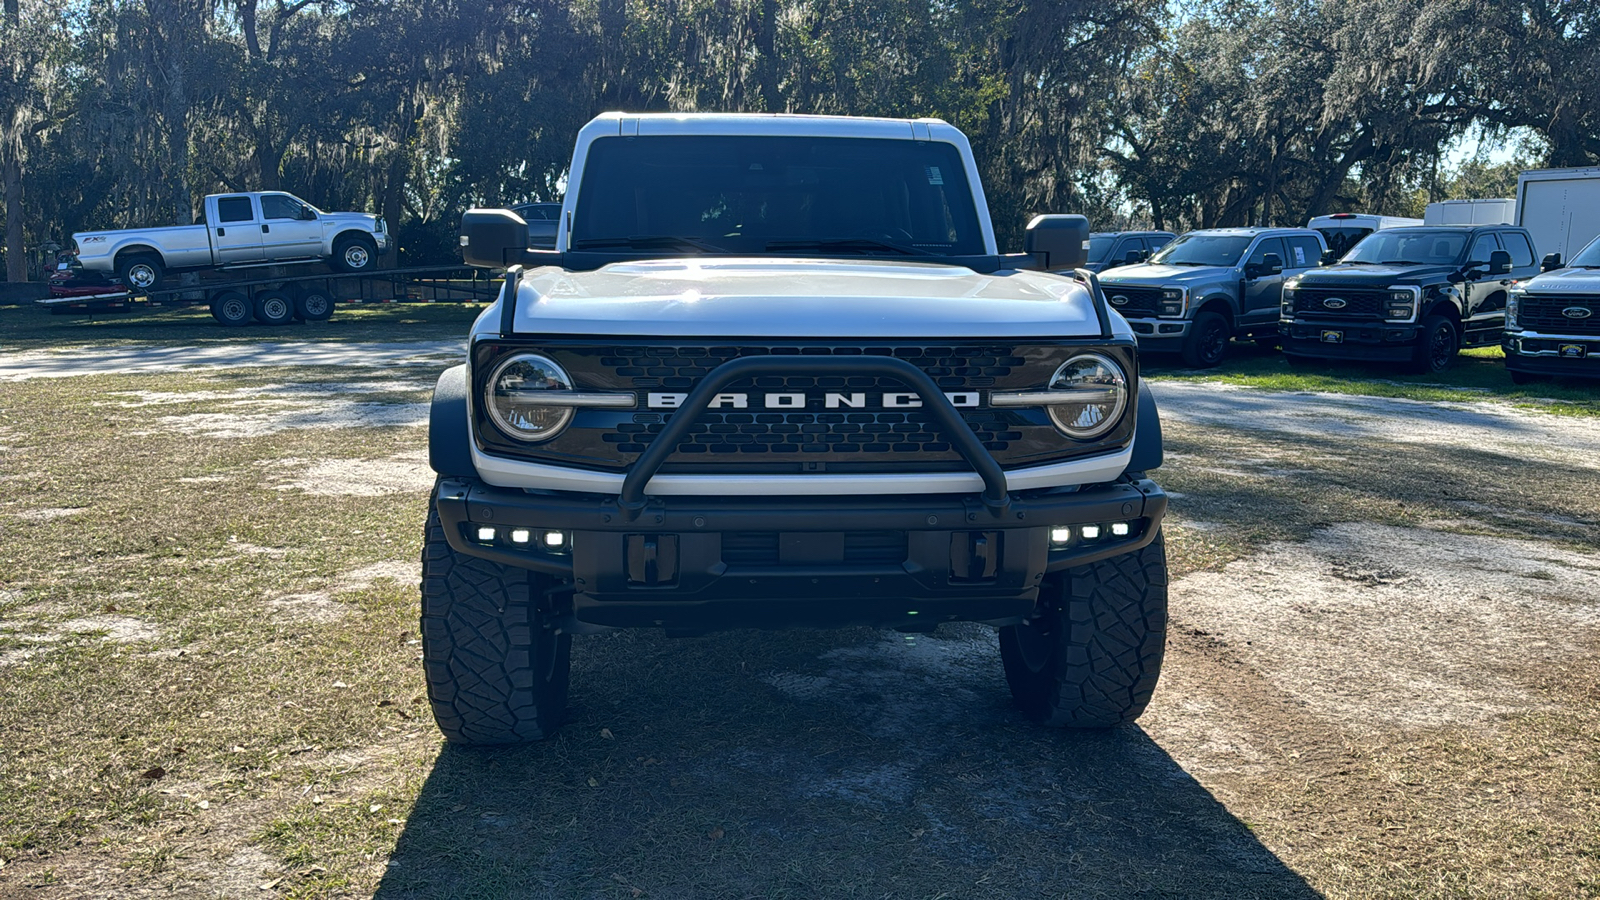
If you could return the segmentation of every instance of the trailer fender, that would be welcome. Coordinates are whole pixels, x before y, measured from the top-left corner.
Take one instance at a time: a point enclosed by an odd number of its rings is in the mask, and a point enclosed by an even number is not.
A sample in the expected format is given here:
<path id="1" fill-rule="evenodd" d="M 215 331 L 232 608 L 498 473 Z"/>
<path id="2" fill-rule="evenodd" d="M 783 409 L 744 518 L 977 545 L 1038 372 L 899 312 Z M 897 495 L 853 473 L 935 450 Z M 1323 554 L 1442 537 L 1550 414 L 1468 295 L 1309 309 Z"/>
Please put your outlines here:
<path id="1" fill-rule="evenodd" d="M 472 460 L 468 410 L 468 383 L 465 365 L 459 365 L 445 370 L 438 379 L 432 401 L 429 422 L 429 462 L 434 471 L 443 476 L 479 478 Z"/>

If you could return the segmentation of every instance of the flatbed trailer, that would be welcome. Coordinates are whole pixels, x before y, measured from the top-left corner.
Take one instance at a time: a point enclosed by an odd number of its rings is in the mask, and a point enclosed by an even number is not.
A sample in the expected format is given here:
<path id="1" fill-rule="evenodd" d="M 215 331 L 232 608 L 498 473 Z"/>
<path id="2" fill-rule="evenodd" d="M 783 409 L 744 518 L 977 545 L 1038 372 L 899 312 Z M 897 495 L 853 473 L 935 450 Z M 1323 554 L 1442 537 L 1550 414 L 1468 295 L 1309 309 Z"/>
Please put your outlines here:
<path id="1" fill-rule="evenodd" d="M 288 276 L 276 273 L 254 277 L 238 277 L 239 270 L 223 270 L 215 274 L 225 277 L 217 279 L 194 278 L 191 283 L 155 291 L 135 291 L 113 286 L 104 293 L 42 298 L 36 303 L 54 314 L 92 314 L 100 312 L 126 312 L 138 309 L 206 305 L 220 324 L 240 327 L 253 321 L 276 326 L 296 321 L 321 321 L 330 318 L 337 303 L 376 302 L 492 302 L 500 290 L 483 269 L 459 265 L 401 268 L 358 274 L 326 273 Z"/>

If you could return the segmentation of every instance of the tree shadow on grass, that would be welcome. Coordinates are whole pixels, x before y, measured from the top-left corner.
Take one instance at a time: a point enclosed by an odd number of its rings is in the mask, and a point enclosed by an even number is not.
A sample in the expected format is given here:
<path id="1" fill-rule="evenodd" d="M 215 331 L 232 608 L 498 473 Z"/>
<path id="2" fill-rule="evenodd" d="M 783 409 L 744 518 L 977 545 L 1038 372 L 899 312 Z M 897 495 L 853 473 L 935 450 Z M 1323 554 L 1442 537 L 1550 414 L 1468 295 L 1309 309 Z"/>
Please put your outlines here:
<path id="1" fill-rule="evenodd" d="M 568 724 L 555 738 L 535 746 L 500 750 L 444 749 L 424 785 L 376 895 L 385 900 L 458 897 L 1051 897 L 1055 896 L 1285 898 L 1318 896 L 1137 726 L 1090 734 L 1046 730 L 1026 722 L 1011 708 L 991 630 L 964 625 L 912 640 L 875 631 L 734 633 L 678 642 L 640 631 L 580 640 L 575 646 L 573 706 Z"/>

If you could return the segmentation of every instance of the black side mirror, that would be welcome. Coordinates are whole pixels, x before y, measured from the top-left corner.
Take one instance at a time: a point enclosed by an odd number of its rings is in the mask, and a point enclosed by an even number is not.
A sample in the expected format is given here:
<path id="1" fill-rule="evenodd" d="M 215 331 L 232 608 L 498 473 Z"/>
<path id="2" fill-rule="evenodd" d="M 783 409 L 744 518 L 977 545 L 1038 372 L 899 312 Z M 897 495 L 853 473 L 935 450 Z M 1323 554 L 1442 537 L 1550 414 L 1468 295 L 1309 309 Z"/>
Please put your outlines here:
<path id="1" fill-rule="evenodd" d="M 1122 265 L 1133 265 L 1143 261 L 1144 252 L 1137 250 L 1129 250 L 1124 256 L 1122 260 Z"/>
<path id="2" fill-rule="evenodd" d="M 1564 267 L 1561 253 L 1550 253 L 1544 257 L 1541 263 L 1541 272 L 1547 272 L 1556 270 Z"/>
<path id="3" fill-rule="evenodd" d="M 1281 274 L 1284 268 L 1283 258 L 1277 254 L 1271 253 L 1266 253 L 1263 258 L 1262 266 L 1264 274 L 1271 275 Z"/>
<path id="4" fill-rule="evenodd" d="M 1073 270 L 1085 266 L 1088 259 L 1089 223 L 1086 217 L 1079 215 L 1040 215 L 1033 218 L 1025 228 L 1024 251 L 1034 256 L 1036 266 L 1045 271 Z"/>
<path id="5" fill-rule="evenodd" d="M 317 213 L 309 206 L 301 208 L 300 219 L 306 221 L 313 221 L 318 218 Z"/>
<path id="6" fill-rule="evenodd" d="M 463 260 L 467 265 L 490 268 L 504 268 L 519 263 L 529 243 L 527 222 L 507 209 L 475 209 L 470 209 L 463 215 L 460 233 L 460 244 Z"/>
<path id="7" fill-rule="evenodd" d="M 1324 266 L 1335 264 L 1339 260 L 1339 256 L 1334 250 L 1324 250 L 1320 255 L 1319 265 Z"/>
<path id="8" fill-rule="evenodd" d="M 1491 253 L 1488 268 L 1488 275 L 1501 275 L 1510 273 L 1512 269 L 1512 262 L 1510 252 L 1503 250 L 1496 250 Z"/>

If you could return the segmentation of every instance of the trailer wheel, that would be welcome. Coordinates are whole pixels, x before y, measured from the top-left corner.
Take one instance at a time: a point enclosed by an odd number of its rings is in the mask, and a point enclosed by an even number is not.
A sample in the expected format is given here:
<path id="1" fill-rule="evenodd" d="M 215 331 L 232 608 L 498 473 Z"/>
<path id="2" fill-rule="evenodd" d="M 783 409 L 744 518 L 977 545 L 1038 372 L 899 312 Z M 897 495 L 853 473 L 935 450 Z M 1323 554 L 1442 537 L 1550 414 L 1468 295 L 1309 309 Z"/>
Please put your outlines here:
<path id="1" fill-rule="evenodd" d="M 280 290 L 268 290 L 256 294 L 253 304 L 254 319 L 266 325 L 285 325 L 292 321 L 295 309 L 294 302 L 287 293 Z"/>
<path id="2" fill-rule="evenodd" d="M 306 321 L 325 321 L 332 316 L 334 309 L 334 301 L 330 293 L 322 288 L 308 286 L 301 289 L 295 301 L 295 310 L 298 317 Z"/>
<path id="3" fill-rule="evenodd" d="M 157 290 L 165 279 L 161 258 L 151 254 L 135 254 L 118 258 L 116 265 L 116 274 L 132 293 L 142 293 Z"/>
<path id="4" fill-rule="evenodd" d="M 367 272 L 376 268 L 378 257 L 375 244 L 368 238 L 353 235 L 339 238 L 334 245 L 333 265 L 344 272 Z"/>
<path id="5" fill-rule="evenodd" d="M 253 319 L 253 311 L 249 300 L 241 293 L 234 291 L 222 291 L 213 296 L 210 305 L 211 314 L 220 323 L 226 326 L 237 327 L 246 325 Z"/>

